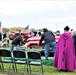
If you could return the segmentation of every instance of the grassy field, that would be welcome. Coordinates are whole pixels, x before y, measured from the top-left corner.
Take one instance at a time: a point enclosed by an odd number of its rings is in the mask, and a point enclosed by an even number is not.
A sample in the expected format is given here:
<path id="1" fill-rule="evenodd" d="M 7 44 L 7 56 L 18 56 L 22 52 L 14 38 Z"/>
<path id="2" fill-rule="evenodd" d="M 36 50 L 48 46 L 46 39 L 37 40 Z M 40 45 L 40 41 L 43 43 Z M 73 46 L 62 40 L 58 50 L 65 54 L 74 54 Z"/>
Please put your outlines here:
<path id="1" fill-rule="evenodd" d="M 76 75 L 76 70 L 73 72 L 64 72 L 59 70 L 54 67 L 52 66 L 54 65 L 50 66 L 52 65 L 48 66 L 43 65 L 44 75 Z M 0 75 L 7 75 L 8 69 L 9 64 L 4 64 L 4 66 L 5 70 L 2 72 L 0 72 Z M 24 71 L 23 65 L 17 65 L 18 69 L 19 70 L 17 71 L 22 73 L 23 69 Z M 37 71 L 39 68 L 39 67 L 32 66 L 32 69 L 33 71 Z M 13 71 L 13 75 L 23 75 L 18 73 L 15 74 Z M 10 49 L 10 45 L 9 47 L 7 47 L 4 49 Z M 1 45 L 0 44 L 0 48 L 3 48 Z M 37 75 L 37 73 L 35 72 L 35 75 Z M 29 75 L 29 74 L 28 73 L 28 75 Z"/>
<path id="2" fill-rule="evenodd" d="M 43 66 L 44 71 L 44 75 L 76 75 L 76 71 L 72 72 L 64 72 L 57 69 L 52 66 Z M 22 74 L 23 70 L 24 70 L 23 65 L 17 65 L 18 69 L 18 73 L 15 74 L 17 75 Z M 4 64 L 5 66 L 5 71 L 4 72 L 0 72 L 0 74 L 7 74 L 8 69 L 8 65 L 10 64 Z M 39 67 L 32 66 L 32 71 L 38 71 L 39 69 Z M 35 74 L 36 75 L 38 74 L 38 72 L 34 72 Z M 15 75 L 14 71 L 13 74 L 14 75 Z M 28 75 L 29 75 L 29 74 L 28 73 Z"/>

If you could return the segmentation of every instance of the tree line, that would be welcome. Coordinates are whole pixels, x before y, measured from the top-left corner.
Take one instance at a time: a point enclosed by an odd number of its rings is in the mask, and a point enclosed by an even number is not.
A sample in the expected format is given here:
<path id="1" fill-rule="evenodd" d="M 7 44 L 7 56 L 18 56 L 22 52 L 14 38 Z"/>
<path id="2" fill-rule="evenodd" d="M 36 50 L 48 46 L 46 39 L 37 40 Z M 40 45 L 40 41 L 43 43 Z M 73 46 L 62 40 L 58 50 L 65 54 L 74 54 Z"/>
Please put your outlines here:
<path id="1" fill-rule="evenodd" d="M 8 32 L 11 31 L 9 32 L 18 31 L 20 30 L 20 31 L 24 29 L 23 27 L 13 27 L 9 28 L 3 27 L 2 30 L 2 32 Z M 37 29 L 31 28 L 30 31 L 40 31 L 41 33 L 42 29 Z"/>
<path id="2" fill-rule="evenodd" d="M 6 33 L 11 32 L 19 31 L 20 29 L 20 31 L 24 29 L 23 27 L 14 27 L 8 28 L 4 27 L 3 29 L 2 27 L 2 32 L 8 32 Z M 32 28 L 28 30 L 33 31 L 37 31 L 42 32 L 42 29 L 36 29 Z M 60 33 L 60 30 L 57 30 L 53 33 Z"/>

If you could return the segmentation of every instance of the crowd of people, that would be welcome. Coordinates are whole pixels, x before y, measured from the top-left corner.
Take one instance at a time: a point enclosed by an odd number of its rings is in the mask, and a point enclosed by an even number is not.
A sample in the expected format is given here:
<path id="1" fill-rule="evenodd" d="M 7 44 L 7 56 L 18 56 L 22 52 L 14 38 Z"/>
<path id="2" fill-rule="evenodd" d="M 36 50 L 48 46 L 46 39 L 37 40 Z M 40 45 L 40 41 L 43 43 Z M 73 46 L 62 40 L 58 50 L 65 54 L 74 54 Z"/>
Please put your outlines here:
<path id="1" fill-rule="evenodd" d="M 46 28 L 43 29 L 43 34 L 40 34 L 41 38 L 39 42 L 39 45 L 43 44 L 42 43 L 43 40 L 45 42 L 44 47 L 45 59 L 48 60 L 49 52 L 51 46 L 52 48 L 52 49 L 54 52 L 54 67 L 55 67 L 62 71 L 74 71 L 76 68 L 76 35 L 73 29 L 72 28 L 70 32 L 70 29 L 67 25 L 64 29 L 64 31 L 60 36 L 57 43 L 56 43 L 55 39 L 55 35 L 51 32 L 53 31 L 50 31 Z M 12 44 L 11 48 L 10 49 L 11 51 L 15 49 L 13 48 L 16 47 L 16 48 L 20 46 L 20 43 L 26 44 L 25 43 L 22 38 L 22 34 L 21 36 L 20 31 L 18 35 L 14 40 L 13 40 L 11 44 Z"/>
<path id="2" fill-rule="evenodd" d="M 50 31 L 48 31 L 45 27 L 43 30 L 44 33 L 42 35 L 40 40 L 39 45 L 41 45 L 41 43 L 44 39 L 45 43 L 44 49 L 45 53 L 45 59 L 49 59 L 48 58 L 49 53 L 48 52 L 50 48 L 50 44 L 51 45 L 54 52 L 54 67 L 55 67 L 62 71 L 74 71 L 76 68 L 76 35 L 74 31 L 73 30 L 72 28 L 70 33 L 69 31 L 70 29 L 67 25 L 64 29 L 64 32 L 60 35 L 60 39 L 59 37 L 57 44 L 55 41 L 55 37 L 54 34 Z"/>

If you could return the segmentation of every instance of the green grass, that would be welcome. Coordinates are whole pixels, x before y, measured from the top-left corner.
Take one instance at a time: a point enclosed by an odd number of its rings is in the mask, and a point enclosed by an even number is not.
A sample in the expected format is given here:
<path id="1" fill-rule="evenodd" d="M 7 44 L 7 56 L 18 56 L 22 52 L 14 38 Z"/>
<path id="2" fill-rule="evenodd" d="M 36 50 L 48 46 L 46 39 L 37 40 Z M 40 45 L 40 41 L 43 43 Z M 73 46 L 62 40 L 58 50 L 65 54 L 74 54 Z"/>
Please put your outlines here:
<path id="1" fill-rule="evenodd" d="M 64 72 L 60 71 L 54 67 L 52 66 L 54 65 L 50 66 L 52 65 L 48 66 L 43 65 L 44 75 L 76 75 L 76 70 L 73 72 Z M 9 64 L 4 64 L 5 71 L 1 72 L 0 71 L 0 75 L 5 74 L 7 74 Z M 24 70 L 23 65 L 17 65 L 18 69 L 18 72 L 22 72 Z M 39 70 L 39 67 L 32 66 L 32 71 L 35 71 Z M 10 49 L 11 44 L 10 46 L 5 48 L 6 49 Z M 13 71 L 13 75 L 18 75 L 20 74 L 15 74 Z M 4 48 L 1 46 L 0 44 L 0 48 Z M 36 73 L 36 75 L 37 75 L 37 74 Z"/>
<path id="2" fill-rule="evenodd" d="M 76 71 L 72 72 L 64 72 L 60 71 L 52 66 L 47 66 L 43 65 L 44 73 L 44 75 L 76 75 Z M 18 71 L 18 73 L 22 73 L 24 69 L 23 66 L 24 65 L 17 65 Z M 0 72 L 0 74 L 3 73 L 1 74 L 6 74 L 7 73 L 9 64 L 4 64 L 5 68 L 4 66 L 5 70 L 4 72 Z M 38 67 L 32 66 L 32 71 L 38 71 L 40 68 L 37 66 Z M 36 75 L 38 72 L 35 72 Z M 14 72 L 13 73 L 14 75 Z"/>

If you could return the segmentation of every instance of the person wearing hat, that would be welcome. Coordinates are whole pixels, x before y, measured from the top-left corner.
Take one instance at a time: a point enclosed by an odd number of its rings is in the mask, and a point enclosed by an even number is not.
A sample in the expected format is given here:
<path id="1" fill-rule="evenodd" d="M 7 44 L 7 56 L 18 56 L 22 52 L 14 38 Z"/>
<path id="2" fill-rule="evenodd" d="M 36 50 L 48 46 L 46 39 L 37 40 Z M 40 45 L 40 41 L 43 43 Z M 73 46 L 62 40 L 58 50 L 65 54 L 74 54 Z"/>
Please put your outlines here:
<path id="1" fill-rule="evenodd" d="M 72 36 L 69 31 L 70 28 L 67 26 L 64 28 L 64 33 L 60 35 L 60 37 L 57 43 L 56 50 L 54 58 L 54 67 L 55 67 L 62 71 L 74 71 L 75 69 L 75 62 L 76 64 L 75 59 L 75 50 Z"/>
<path id="2" fill-rule="evenodd" d="M 42 42 L 44 39 L 45 45 L 44 47 L 45 59 L 48 60 L 49 53 L 50 47 L 51 45 L 53 50 L 55 53 L 56 47 L 56 43 L 54 34 L 50 31 L 46 30 L 48 29 L 46 28 L 43 29 L 43 35 L 42 33 L 41 38 L 39 42 L 39 44 L 40 46 Z"/>

